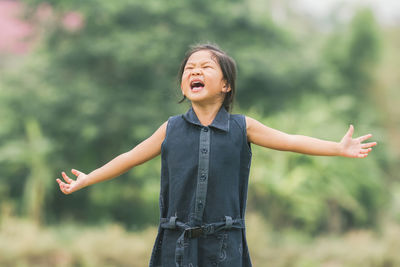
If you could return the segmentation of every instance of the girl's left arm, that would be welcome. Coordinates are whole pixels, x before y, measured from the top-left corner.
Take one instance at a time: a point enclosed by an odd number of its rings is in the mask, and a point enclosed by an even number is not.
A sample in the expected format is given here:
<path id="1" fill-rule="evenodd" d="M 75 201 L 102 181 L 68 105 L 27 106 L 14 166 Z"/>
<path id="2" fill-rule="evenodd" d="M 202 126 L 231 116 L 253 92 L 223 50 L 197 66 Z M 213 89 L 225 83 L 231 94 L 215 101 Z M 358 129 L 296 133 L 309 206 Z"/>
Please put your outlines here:
<path id="1" fill-rule="evenodd" d="M 368 154 L 377 143 L 375 142 L 361 143 L 373 136 L 369 134 L 356 138 L 351 138 L 355 128 L 351 125 L 349 129 L 340 142 L 327 141 L 311 137 L 300 135 L 292 135 L 271 128 L 264 125 L 256 120 L 246 116 L 247 134 L 248 141 L 254 144 L 273 149 L 285 151 L 289 151 L 311 155 L 330 156 L 339 156 L 355 158 L 364 158 L 368 156 Z"/>

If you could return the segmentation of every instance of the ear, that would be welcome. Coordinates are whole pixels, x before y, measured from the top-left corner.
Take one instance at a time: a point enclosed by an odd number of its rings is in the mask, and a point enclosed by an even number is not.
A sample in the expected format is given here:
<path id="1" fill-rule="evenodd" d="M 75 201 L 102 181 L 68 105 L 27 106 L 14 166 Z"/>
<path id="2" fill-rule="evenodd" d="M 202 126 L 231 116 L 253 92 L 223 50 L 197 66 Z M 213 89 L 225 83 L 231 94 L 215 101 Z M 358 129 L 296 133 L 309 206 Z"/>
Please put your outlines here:
<path id="1" fill-rule="evenodd" d="M 222 91 L 225 93 L 227 93 L 231 91 L 231 87 L 230 86 L 226 81 L 222 89 Z"/>

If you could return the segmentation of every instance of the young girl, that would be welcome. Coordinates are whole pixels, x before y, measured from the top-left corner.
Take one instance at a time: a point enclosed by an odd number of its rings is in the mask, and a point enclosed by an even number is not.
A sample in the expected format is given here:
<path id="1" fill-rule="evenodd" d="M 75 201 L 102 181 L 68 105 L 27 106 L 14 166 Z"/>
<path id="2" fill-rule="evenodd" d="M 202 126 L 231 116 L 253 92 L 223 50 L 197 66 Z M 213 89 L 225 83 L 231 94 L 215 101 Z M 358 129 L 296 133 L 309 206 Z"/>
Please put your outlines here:
<path id="1" fill-rule="evenodd" d="M 268 127 L 249 117 L 242 115 L 234 115 L 229 113 L 235 93 L 236 66 L 234 60 L 216 46 L 207 44 L 194 46 L 187 53 L 182 63 L 179 74 L 183 98 L 190 99 L 191 107 L 187 113 L 169 118 L 154 134 L 131 150 L 121 155 L 87 175 L 72 168 L 72 173 L 77 176 L 76 180 L 71 179 L 62 171 L 64 182 L 57 178 L 62 193 L 69 194 L 87 186 L 116 177 L 132 168 L 149 160 L 160 154 L 162 159 L 160 201 L 160 224 L 149 266 L 186 266 L 190 267 L 203 266 L 227 266 L 232 267 L 251 266 L 245 234 L 245 226 L 244 222 L 251 155 L 250 143 L 269 148 L 313 155 L 338 156 L 358 158 L 365 158 L 377 142 L 361 143 L 372 136 L 371 134 L 352 139 L 353 129 L 352 125 L 339 143 L 327 141 L 300 135 L 290 135 Z"/>

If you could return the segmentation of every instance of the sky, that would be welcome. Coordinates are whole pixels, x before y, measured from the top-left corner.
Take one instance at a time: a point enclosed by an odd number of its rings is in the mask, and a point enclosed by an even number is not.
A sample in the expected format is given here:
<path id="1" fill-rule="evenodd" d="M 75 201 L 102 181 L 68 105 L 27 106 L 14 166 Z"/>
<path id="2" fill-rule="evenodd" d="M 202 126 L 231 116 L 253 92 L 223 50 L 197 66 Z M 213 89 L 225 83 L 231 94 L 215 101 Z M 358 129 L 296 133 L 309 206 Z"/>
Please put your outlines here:
<path id="1" fill-rule="evenodd" d="M 351 10 L 353 10 L 358 6 L 367 6 L 371 8 L 375 14 L 380 23 L 387 25 L 400 25 L 400 0 L 318 0 L 295 0 L 294 4 L 298 10 L 317 18 L 322 19 L 330 14 L 334 10 L 338 10 L 341 15 L 345 18 L 348 16 L 351 16 Z"/>

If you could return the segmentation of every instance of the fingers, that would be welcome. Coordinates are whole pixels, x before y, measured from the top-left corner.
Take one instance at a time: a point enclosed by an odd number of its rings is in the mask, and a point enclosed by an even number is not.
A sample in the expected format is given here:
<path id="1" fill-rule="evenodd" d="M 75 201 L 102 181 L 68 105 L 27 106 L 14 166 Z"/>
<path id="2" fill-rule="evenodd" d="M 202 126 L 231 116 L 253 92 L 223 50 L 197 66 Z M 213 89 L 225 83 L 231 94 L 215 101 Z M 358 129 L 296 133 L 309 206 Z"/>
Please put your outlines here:
<path id="1" fill-rule="evenodd" d="M 56 180 L 58 183 L 61 191 L 65 194 L 69 194 L 70 192 L 70 185 L 63 182 L 59 179 L 56 179 Z"/>
<path id="2" fill-rule="evenodd" d="M 67 176 L 65 172 L 62 172 L 61 174 L 64 180 L 63 182 L 62 180 L 57 178 L 56 180 L 59 185 L 61 191 L 65 194 L 69 194 L 77 190 L 76 183 L 77 181 L 72 179 Z M 71 171 L 74 175 L 78 177 L 79 175 L 83 174 L 83 173 L 77 170 L 73 169 Z"/>
<path id="3" fill-rule="evenodd" d="M 368 134 L 357 138 L 358 141 L 361 142 L 362 142 L 372 137 L 372 134 Z"/>
<path id="4" fill-rule="evenodd" d="M 354 126 L 351 124 L 348 131 L 347 130 L 346 136 L 351 138 L 354 132 Z"/>
<path id="5" fill-rule="evenodd" d="M 360 149 L 360 151 L 358 155 L 356 156 L 359 158 L 364 158 L 368 156 L 369 152 L 373 151 L 372 150 L 372 148 L 368 147 L 370 148 L 364 149 Z"/>
<path id="6" fill-rule="evenodd" d="M 62 174 L 62 176 L 67 183 L 69 184 L 75 180 L 70 179 L 65 173 L 65 172 L 60 173 Z"/>
<path id="7" fill-rule="evenodd" d="M 369 149 L 361 149 L 360 152 L 362 154 L 368 154 L 371 150 L 372 152 L 372 148 L 367 148 Z"/>
<path id="8" fill-rule="evenodd" d="M 359 153 L 358 158 L 365 158 L 369 155 L 367 154 L 360 154 Z"/>
<path id="9" fill-rule="evenodd" d="M 371 143 L 366 143 L 361 145 L 361 148 L 369 148 L 377 145 L 377 142 L 369 142 Z"/>
<path id="10" fill-rule="evenodd" d="M 81 173 L 80 171 L 73 169 L 71 169 L 71 173 L 72 173 L 76 176 L 78 177 Z"/>

